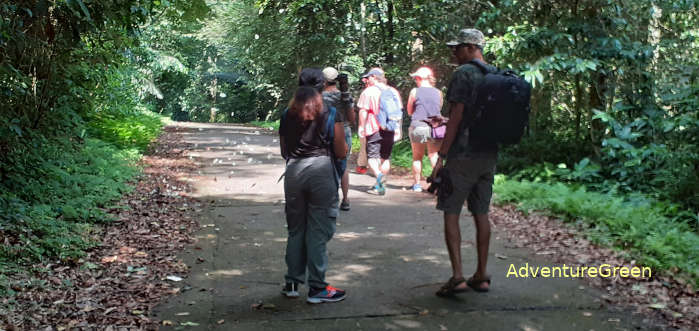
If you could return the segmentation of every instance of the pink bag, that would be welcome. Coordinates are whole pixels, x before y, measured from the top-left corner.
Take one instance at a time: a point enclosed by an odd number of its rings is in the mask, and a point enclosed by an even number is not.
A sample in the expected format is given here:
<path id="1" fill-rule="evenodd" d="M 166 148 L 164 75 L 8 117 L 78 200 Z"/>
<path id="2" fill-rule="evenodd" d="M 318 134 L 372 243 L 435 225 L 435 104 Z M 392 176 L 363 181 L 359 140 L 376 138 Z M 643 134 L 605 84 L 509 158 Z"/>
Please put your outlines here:
<path id="1" fill-rule="evenodd" d="M 435 116 L 432 116 L 423 121 L 427 123 L 431 128 L 431 137 L 434 139 L 444 139 L 446 131 L 446 123 L 448 122 L 448 118 L 439 115 Z"/>
<path id="2" fill-rule="evenodd" d="M 446 125 L 444 124 L 436 127 L 432 127 L 431 131 L 431 135 L 433 139 L 444 139 L 446 131 Z"/>

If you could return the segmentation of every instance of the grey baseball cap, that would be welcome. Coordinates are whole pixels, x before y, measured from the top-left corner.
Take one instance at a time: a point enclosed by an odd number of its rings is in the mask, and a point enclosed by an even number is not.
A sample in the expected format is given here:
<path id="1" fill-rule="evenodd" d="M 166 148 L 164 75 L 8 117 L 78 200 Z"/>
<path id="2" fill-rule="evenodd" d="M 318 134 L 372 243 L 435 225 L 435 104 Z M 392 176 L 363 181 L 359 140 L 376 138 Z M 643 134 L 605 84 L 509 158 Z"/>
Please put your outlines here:
<path id="1" fill-rule="evenodd" d="M 461 44 L 472 44 L 477 45 L 481 47 L 485 47 L 485 40 L 484 36 L 482 32 L 476 29 L 461 29 L 455 40 L 450 41 L 446 43 L 447 46 L 452 47 L 457 46 Z"/>
<path id="2" fill-rule="evenodd" d="M 362 76 L 362 78 L 366 78 L 370 76 L 384 77 L 384 71 L 380 68 L 372 68 L 372 69 Z"/>

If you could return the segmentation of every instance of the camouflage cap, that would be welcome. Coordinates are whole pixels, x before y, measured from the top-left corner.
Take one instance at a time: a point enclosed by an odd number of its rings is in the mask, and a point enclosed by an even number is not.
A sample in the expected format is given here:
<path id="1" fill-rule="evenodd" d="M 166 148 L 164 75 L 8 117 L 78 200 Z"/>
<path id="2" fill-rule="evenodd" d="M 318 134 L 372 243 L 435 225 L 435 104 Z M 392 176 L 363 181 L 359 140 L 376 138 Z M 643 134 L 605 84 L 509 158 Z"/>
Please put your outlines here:
<path id="1" fill-rule="evenodd" d="M 461 44 L 472 44 L 477 45 L 481 47 L 485 47 L 485 40 L 484 36 L 482 32 L 476 29 L 462 29 L 455 40 L 450 41 L 446 43 L 447 46 L 452 47 L 457 46 Z"/>

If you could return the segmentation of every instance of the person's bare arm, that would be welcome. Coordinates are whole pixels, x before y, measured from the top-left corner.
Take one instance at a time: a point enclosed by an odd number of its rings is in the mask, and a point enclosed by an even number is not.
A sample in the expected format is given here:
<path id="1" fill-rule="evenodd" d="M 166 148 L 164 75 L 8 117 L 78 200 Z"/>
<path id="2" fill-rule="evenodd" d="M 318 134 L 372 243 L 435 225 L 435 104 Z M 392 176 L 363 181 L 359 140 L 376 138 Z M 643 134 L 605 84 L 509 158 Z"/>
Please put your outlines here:
<path id="1" fill-rule="evenodd" d="M 361 138 L 365 136 L 365 125 L 367 120 L 368 114 L 368 110 L 360 107 L 359 112 L 358 130 L 358 134 Z"/>
<path id="2" fill-rule="evenodd" d="M 435 176 L 441 169 L 443 165 L 444 157 L 448 152 L 451 146 L 455 139 L 458 132 L 459 126 L 463 117 L 464 104 L 460 103 L 450 103 L 450 113 L 445 134 L 445 137 L 442 142 L 438 155 L 438 160 L 434 168 L 431 176 Z"/>
<path id="3" fill-rule="evenodd" d="M 354 102 L 352 98 L 351 97 L 349 92 L 342 92 L 341 97 L 341 101 L 343 110 L 346 115 L 345 121 L 350 124 L 354 124 L 354 123 L 356 119 L 355 113 Z"/>
<path id="4" fill-rule="evenodd" d="M 346 112 L 347 116 L 347 119 L 346 119 L 348 123 L 354 123 L 356 119 L 356 117 L 355 108 L 351 105 L 350 105 Z"/>
<path id="5" fill-rule="evenodd" d="M 442 92 L 438 90 L 439 92 L 439 97 L 440 103 L 439 107 L 440 111 L 440 113 L 443 106 L 443 96 Z"/>
<path id="6" fill-rule="evenodd" d="M 336 122 L 334 125 L 334 131 L 333 146 L 336 159 L 345 159 L 347 154 L 348 148 L 347 143 L 346 145 L 345 139 L 344 126 L 342 122 Z"/>
<path id="7" fill-rule="evenodd" d="M 416 91 L 416 89 L 412 89 L 410 92 L 406 107 L 406 110 L 409 116 L 412 116 L 414 112 L 414 106 Z"/>

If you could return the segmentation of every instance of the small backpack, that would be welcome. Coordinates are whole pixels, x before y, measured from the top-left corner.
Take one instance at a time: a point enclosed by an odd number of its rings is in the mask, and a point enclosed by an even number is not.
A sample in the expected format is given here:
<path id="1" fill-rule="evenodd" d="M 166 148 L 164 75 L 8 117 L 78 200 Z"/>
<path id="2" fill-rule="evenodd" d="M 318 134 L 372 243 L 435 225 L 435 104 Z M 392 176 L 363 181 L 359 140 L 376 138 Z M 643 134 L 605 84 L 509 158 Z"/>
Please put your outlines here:
<path id="1" fill-rule="evenodd" d="M 335 155 L 333 146 L 334 140 L 334 130 L 335 118 L 337 113 L 336 108 L 331 106 L 327 106 L 328 116 L 325 126 L 326 140 L 327 138 L 329 156 L 331 157 L 335 171 L 335 178 L 336 184 L 339 184 L 340 180 L 346 169 L 347 163 L 347 159 L 338 159 Z M 288 112 L 288 107 L 282 113 L 280 121 L 286 121 L 286 116 Z M 284 155 L 284 151 L 282 151 L 282 157 L 288 162 L 289 158 L 288 155 Z M 285 175 L 283 174 L 280 180 Z"/>
<path id="2" fill-rule="evenodd" d="M 398 97 L 391 88 L 387 87 L 380 90 L 381 92 L 379 102 L 379 112 L 377 119 L 382 130 L 387 131 L 396 131 L 402 119 L 403 114 Z"/>
<path id="3" fill-rule="evenodd" d="M 482 61 L 474 60 L 469 62 L 479 68 L 485 76 L 483 83 L 476 88 L 477 95 L 475 104 L 478 114 L 474 124 L 469 127 L 469 136 L 476 141 L 483 143 L 510 145 L 519 143 L 529 122 L 531 86 L 528 82 L 510 70 L 502 70 L 491 71 Z"/>
<path id="4" fill-rule="evenodd" d="M 347 159 L 338 159 L 336 158 L 333 146 L 334 142 L 334 127 L 336 114 L 337 112 L 335 107 L 330 106 L 328 107 L 329 115 L 326 124 L 326 132 L 328 133 L 329 147 L 328 145 L 330 155 L 333 161 L 335 171 L 335 175 L 336 184 L 339 184 L 340 180 L 344 173 L 346 169 L 347 165 Z"/>

